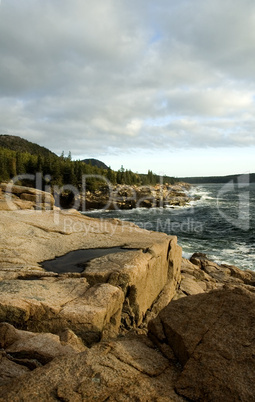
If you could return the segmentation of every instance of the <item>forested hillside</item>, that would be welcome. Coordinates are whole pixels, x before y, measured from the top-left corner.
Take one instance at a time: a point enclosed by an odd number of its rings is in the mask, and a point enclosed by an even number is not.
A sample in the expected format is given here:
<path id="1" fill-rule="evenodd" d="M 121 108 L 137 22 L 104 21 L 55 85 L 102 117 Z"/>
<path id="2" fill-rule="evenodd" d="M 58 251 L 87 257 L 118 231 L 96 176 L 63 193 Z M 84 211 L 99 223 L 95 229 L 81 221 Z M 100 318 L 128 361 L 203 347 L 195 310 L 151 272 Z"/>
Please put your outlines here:
<path id="1" fill-rule="evenodd" d="M 99 160 L 92 158 L 88 159 L 85 159 L 81 161 L 88 164 L 91 164 L 92 166 L 96 166 L 100 168 L 107 169 L 108 169 L 108 166 L 106 164 Z"/>
<path id="2" fill-rule="evenodd" d="M 2 148 L 6 148 L 15 151 L 17 151 L 25 153 L 25 152 L 29 153 L 33 155 L 40 155 L 45 157 L 49 155 L 53 155 L 57 156 L 53 152 L 46 148 L 17 136 L 7 135 L 0 135 L 0 147 Z"/>
<path id="3" fill-rule="evenodd" d="M 80 188 L 82 184 L 82 175 L 98 176 L 96 177 L 89 177 L 86 181 L 87 189 L 94 190 L 101 184 L 105 183 L 103 176 L 113 184 L 142 185 L 155 184 L 159 181 L 159 177 L 149 170 L 147 174 L 139 174 L 123 168 L 123 166 L 116 172 L 110 168 L 104 169 L 82 161 L 72 161 L 71 154 L 58 156 L 45 148 L 22 139 L 20 137 L 0 135 L 0 164 L 0 181 L 8 181 L 19 175 L 41 173 L 43 178 L 43 185 L 50 183 L 51 186 L 56 185 L 60 186 L 68 184 Z M 15 183 L 20 184 L 34 186 L 36 182 L 31 182 L 26 179 L 23 178 Z M 173 182 L 174 178 L 165 177 L 163 181 Z M 30 152 L 25 150 L 30 148 Z"/>

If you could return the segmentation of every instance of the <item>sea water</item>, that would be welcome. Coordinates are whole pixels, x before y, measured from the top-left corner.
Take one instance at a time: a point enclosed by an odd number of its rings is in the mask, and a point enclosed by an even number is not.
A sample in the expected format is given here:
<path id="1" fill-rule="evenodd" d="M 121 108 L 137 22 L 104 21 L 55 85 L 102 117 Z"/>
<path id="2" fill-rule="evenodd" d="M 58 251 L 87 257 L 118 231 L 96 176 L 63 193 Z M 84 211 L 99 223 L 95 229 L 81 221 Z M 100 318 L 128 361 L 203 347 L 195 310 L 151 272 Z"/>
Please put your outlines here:
<path id="1" fill-rule="evenodd" d="M 178 244 L 182 246 L 184 258 L 188 258 L 195 252 L 205 253 L 208 258 L 217 262 L 235 265 L 243 269 L 255 270 L 255 183 L 249 183 L 247 179 L 241 177 L 236 183 L 232 181 L 225 184 L 210 184 L 194 185 L 187 194 L 200 196 L 200 200 L 192 201 L 184 207 L 166 208 L 140 208 L 129 210 L 123 210 L 105 211 L 105 210 L 86 212 L 86 215 L 98 218 L 116 218 L 132 222 L 145 229 L 163 232 L 178 236 Z"/>

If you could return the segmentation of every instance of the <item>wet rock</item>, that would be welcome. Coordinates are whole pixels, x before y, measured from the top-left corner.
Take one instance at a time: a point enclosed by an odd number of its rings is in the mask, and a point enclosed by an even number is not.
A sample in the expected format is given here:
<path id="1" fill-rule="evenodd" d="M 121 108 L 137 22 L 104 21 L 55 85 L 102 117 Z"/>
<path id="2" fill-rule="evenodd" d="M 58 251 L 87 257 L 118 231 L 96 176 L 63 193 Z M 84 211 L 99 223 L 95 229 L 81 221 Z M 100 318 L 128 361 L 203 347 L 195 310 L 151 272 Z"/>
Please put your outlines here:
<path id="1" fill-rule="evenodd" d="M 190 197 L 184 192 L 190 188 L 190 186 L 183 183 L 176 185 L 170 185 L 164 184 L 152 186 L 137 186 L 119 185 L 109 188 L 105 188 L 103 187 L 93 192 L 86 192 L 84 200 L 81 195 L 80 204 L 80 209 L 84 208 L 85 210 L 94 209 L 109 209 L 107 210 L 118 209 L 123 210 L 123 209 L 160 207 L 179 206 L 186 206 L 193 198 Z"/>

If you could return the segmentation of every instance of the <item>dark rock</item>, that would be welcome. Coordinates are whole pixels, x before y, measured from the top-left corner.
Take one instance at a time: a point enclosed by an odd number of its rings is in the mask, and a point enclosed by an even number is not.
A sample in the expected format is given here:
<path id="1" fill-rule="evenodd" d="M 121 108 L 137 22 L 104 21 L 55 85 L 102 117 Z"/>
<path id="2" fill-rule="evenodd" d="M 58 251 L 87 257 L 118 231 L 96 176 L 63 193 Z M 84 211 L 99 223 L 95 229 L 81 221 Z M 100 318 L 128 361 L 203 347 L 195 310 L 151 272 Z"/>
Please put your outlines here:
<path id="1" fill-rule="evenodd" d="M 208 259 L 207 258 L 206 254 L 198 252 L 194 253 L 190 258 L 191 263 L 195 264 L 193 265 L 198 265 L 201 269 L 202 262 L 200 261 L 206 260 L 204 259 Z"/>

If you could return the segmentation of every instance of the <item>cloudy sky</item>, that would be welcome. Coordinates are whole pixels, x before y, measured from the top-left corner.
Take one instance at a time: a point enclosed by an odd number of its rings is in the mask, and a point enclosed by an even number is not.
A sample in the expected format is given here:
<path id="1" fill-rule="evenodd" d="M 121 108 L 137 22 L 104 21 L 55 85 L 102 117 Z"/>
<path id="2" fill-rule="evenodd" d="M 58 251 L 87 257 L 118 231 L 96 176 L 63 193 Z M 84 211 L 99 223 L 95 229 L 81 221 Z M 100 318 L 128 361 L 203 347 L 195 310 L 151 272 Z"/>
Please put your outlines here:
<path id="1" fill-rule="evenodd" d="M 119 169 L 121 165 L 134 171 L 145 172 L 151 168 L 154 172 L 177 176 L 218 175 L 255 172 L 255 115 L 254 111 L 255 91 L 255 0 L 39 0 L 0 0 L 0 133 L 18 135 L 44 146 L 59 154 L 63 151 L 71 151 L 73 159 L 98 158 L 114 169 Z"/>

